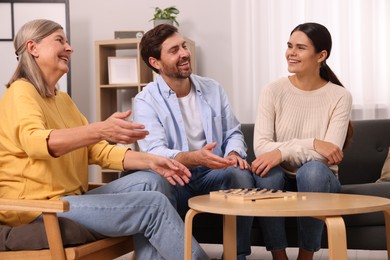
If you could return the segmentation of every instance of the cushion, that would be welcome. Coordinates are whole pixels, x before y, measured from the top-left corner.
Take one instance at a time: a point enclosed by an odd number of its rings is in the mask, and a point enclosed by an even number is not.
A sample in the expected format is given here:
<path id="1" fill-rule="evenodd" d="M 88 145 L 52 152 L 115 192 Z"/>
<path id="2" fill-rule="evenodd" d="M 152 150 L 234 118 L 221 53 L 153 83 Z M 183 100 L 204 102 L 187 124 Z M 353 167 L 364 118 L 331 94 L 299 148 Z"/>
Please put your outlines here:
<path id="1" fill-rule="evenodd" d="M 47 249 L 48 245 L 43 219 L 39 218 L 38 220 L 22 226 L 12 227 L 0 224 L 0 251 L 32 250 Z M 63 217 L 59 217 L 59 223 L 64 246 L 74 246 L 79 244 L 83 244 L 104 238 L 104 236 L 97 233 L 98 232 L 91 231 L 82 226 L 78 223 L 72 220 Z"/>
<path id="2" fill-rule="evenodd" d="M 381 176 L 380 179 L 377 180 L 377 182 L 389 182 L 390 180 L 390 148 L 389 146 L 389 151 L 386 159 L 381 172 Z"/>

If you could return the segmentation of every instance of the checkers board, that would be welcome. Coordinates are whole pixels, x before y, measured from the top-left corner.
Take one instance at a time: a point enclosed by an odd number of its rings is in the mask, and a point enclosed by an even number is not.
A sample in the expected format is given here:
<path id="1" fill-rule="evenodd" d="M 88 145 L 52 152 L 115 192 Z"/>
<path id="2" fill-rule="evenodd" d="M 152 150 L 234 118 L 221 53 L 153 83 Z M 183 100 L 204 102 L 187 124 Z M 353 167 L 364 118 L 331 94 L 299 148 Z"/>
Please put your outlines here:
<path id="1" fill-rule="evenodd" d="M 294 192 L 290 192 L 282 190 L 269 189 L 255 188 L 244 188 L 242 189 L 234 189 L 222 190 L 214 191 L 210 192 L 210 198 L 218 198 L 238 200 L 245 201 L 251 201 L 263 199 L 286 198 L 295 196 L 297 194 Z"/>

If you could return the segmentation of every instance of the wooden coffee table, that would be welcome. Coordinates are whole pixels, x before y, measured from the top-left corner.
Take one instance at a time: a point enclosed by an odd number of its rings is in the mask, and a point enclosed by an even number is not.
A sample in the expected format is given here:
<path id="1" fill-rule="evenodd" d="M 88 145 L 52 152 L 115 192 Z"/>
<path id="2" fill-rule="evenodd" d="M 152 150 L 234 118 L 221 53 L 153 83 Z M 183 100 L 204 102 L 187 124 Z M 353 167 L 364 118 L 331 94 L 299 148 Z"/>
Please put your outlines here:
<path id="1" fill-rule="evenodd" d="M 225 198 L 210 198 L 210 195 L 204 195 L 191 198 L 188 202 L 190 209 L 187 213 L 185 219 L 185 259 L 191 259 L 192 243 L 191 245 L 192 231 L 192 225 L 194 216 L 199 213 L 211 213 L 223 215 L 223 255 L 226 260 L 236 259 L 236 216 L 275 217 L 314 217 L 323 220 L 327 226 L 329 259 L 334 260 L 347 260 L 347 248 L 345 224 L 341 215 L 357 214 L 383 211 L 385 218 L 388 255 L 388 259 L 390 259 L 390 199 L 374 196 L 347 194 L 323 193 L 291 193 L 282 198 L 278 198 L 264 199 L 252 201 L 242 201 Z"/>

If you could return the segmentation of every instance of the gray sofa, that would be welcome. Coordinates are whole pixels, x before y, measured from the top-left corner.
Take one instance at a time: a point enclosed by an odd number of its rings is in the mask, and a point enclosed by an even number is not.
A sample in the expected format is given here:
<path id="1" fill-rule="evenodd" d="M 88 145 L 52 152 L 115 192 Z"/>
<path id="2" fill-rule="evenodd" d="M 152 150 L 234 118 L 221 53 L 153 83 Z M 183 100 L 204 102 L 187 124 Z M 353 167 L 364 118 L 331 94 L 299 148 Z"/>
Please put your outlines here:
<path id="1" fill-rule="evenodd" d="M 390 144 L 390 119 L 384 120 L 369 120 L 353 121 L 354 133 L 352 144 L 344 152 L 345 157 L 340 165 L 339 172 L 339 176 L 342 187 L 342 193 L 372 195 L 390 198 L 390 182 L 384 183 L 374 183 L 380 178 L 381 170 L 387 155 Z M 380 212 L 376 213 L 344 216 L 347 235 L 347 246 L 349 249 L 382 250 L 386 250 L 386 240 L 384 218 L 383 213 Z M 193 232 L 198 241 L 202 243 L 215 243 L 222 244 L 222 219 L 220 215 L 206 214 L 200 214 L 195 217 L 194 221 Z M 254 124 L 243 124 L 242 128 L 248 147 L 248 162 L 253 161 L 255 157 L 253 151 L 253 136 Z M 293 247 L 297 246 L 296 218 L 287 218 L 286 225 L 289 246 Z M 253 226 L 252 233 L 252 245 L 263 246 L 264 244 L 259 226 L 255 219 Z M 327 248 L 326 228 L 323 235 L 323 242 L 322 247 Z"/>

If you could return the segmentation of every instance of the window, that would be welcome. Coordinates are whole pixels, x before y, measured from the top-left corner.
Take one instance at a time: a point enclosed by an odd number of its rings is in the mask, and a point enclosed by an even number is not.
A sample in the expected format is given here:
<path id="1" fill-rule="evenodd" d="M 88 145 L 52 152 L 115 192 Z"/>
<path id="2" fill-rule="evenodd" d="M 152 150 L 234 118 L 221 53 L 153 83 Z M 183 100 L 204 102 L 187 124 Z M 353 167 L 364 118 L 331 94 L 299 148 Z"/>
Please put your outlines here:
<path id="1" fill-rule="evenodd" d="M 337 75 L 345 87 L 353 94 L 353 104 L 352 119 L 390 118 L 390 50 L 390 31 L 387 26 L 390 22 L 390 1 L 384 0 L 333 0 L 323 1 L 301 0 L 288 1 L 280 0 L 259 0 L 237 1 L 231 0 L 233 48 L 233 69 L 234 91 L 232 103 L 241 122 L 254 122 L 260 90 L 265 84 L 288 74 L 284 53 L 291 30 L 298 24 L 306 22 L 316 22 L 325 25 L 331 33 L 333 41 L 332 51 L 327 63 Z"/>

